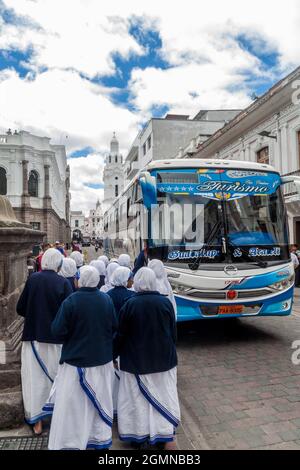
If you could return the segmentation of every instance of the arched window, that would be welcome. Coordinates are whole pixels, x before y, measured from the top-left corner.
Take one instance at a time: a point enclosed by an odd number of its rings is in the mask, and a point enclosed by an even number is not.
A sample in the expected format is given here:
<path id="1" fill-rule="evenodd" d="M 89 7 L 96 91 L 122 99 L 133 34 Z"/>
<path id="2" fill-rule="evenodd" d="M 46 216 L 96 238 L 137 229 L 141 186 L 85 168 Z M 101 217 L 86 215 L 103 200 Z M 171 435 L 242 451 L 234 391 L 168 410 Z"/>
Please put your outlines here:
<path id="1" fill-rule="evenodd" d="M 0 167 L 0 195 L 6 195 L 7 193 L 7 181 L 6 170 L 4 168 Z"/>
<path id="2" fill-rule="evenodd" d="M 28 191 L 30 196 L 33 197 L 38 197 L 38 175 L 36 171 L 32 170 L 30 173 L 28 183 Z"/>

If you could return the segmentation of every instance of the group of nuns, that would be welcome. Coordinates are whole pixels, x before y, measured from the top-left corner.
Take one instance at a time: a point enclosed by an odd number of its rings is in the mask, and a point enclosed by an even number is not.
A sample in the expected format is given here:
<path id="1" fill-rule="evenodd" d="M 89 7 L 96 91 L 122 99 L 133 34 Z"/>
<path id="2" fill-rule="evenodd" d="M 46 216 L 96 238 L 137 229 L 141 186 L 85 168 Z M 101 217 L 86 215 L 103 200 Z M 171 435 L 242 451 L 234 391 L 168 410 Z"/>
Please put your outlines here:
<path id="1" fill-rule="evenodd" d="M 21 373 L 25 420 L 32 425 L 34 434 L 42 434 L 44 417 L 52 415 L 48 447 L 52 450 L 77 449 L 108 449 L 112 444 L 112 424 L 116 413 L 119 439 L 130 442 L 135 448 L 158 445 L 167 449 L 175 449 L 175 432 L 180 420 L 180 412 L 177 389 L 176 318 L 176 304 L 163 264 L 158 260 L 151 260 L 147 267 L 140 268 L 133 277 L 129 255 L 123 254 L 117 259 L 109 259 L 104 255 L 85 266 L 82 253 L 75 251 L 66 259 L 56 248 L 50 248 L 42 255 L 42 271 L 31 275 L 28 279 L 17 305 L 17 311 L 24 319 Z"/>

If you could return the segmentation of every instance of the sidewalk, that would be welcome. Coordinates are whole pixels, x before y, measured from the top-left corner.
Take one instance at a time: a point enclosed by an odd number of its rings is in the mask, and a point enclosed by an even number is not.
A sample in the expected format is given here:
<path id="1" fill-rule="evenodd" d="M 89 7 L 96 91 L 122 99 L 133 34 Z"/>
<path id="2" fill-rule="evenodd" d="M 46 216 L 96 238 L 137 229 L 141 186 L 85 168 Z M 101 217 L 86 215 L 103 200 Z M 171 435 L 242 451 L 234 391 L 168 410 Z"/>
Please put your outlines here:
<path id="1" fill-rule="evenodd" d="M 179 450 L 210 449 L 200 431 L 200 426 L 197 418 L 183 397 L 180 397 L 181 411 L 181 424 L 178 428 L 176 434 L 176 441 Z M 48 431 L 45 430 L 42 436 L 34 436 L 31 429 L 32 428 L 25 424 L 18 428 L 7 430 L 0 430 L 0 450 L 16 450 L 18 449 L 27 450 L 35 449 L 33 450 L 47 449 Z M 110 450 L 127 450 L 132 448 L 126 443 L 121 442 L 118 438 L 116 423 L 113 428 L 113 444 Z"/>

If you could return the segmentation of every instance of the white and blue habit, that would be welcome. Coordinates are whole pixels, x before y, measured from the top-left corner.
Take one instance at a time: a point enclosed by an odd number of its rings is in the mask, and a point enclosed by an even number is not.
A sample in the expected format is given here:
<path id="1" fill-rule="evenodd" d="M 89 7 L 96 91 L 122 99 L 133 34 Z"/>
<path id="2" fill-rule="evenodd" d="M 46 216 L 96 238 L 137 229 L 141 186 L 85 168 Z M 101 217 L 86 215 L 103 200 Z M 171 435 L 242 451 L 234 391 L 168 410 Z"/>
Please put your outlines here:
<path id="1" fill-rule="evenodd" d="M 68 280 L 56 274 L 64 258 L 57 249 L 48 249 L 42 256 L 42 272 L 31 274 L 26 283 L 17 305 L 17 313 L 24 317 L 24 325 L 22 339 L 21 366 L 22 391 L 24 407 L 25 420 L 32 425 L 38 422 L 49 413 L 42 410 L 44 404 L 47 399 L 57 372 L 61 350 L 60 341 L 51 333 L 51 324 L 62 302 L 73 292 Z"/>
<path id="2" fill-rule="evenodd" d="M 59 370 L 48 400 L 44 407 L 44 412 L 53 412 L 49 440 L 49 450 L 75 449 L 82 450 L 90 448 L 100 449 L 109 448 L 112 443 L 113 403 L 113 382 L 115 377 L 113 363 L 113 340 L 117 330 L 117 323 L 113 303 L 109 296 L 100 292 L 97 287 L 99 280 L 99 273 L 93 266 L 85 266 L 80 269 L 79 290 L 68 298 L 62 305 L 52 325 L 53 334 L 57 335 L 62 340 L 63 344 Z"/>
<path id="3" fill-rule="evenodd" d="M 150 268 L 141 268 L 134 277 L 134 287 L 136 295 L 127 300 L 120 312 L 119 322 L 118 351 L 120 355 L 120 379 L 117 410 L 118 414 L 118 432 L 121 440 L 141 443 L 147 441 L 151 444 L 155 444 L 159 442 L 169 442 L 174 440 L 175 431 L 180 421 L 180 410 L 177 389 L 177 357 L 175 344 L 176 338 L 176 327 L 174 310 L 170 300 L 156 291 L 156 276 Z"/>

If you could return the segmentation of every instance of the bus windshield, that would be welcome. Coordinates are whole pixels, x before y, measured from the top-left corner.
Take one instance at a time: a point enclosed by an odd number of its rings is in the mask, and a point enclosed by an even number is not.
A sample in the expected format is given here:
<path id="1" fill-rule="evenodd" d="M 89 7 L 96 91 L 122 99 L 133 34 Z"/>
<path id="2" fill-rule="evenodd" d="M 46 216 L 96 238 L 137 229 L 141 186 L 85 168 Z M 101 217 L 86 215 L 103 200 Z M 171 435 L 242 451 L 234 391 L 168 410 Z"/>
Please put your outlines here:
<path id="1" fill-rule="evenodd" d="M 150 249 L 153 257 L 159 257 L 166 263 L 179 263 L 195 267 L 195 265 L 226 263 L 239 264 L 243 263 L 259 265 L 289 260 L 288 233 L 285 209 L 281 192 L 279 175 L 275 173 L 268 173 L 233 171 L 216 172 L 216 170 L 206 171 L 204 175 L 197 169 L 197 180 L 191 181 L 195 174 L 188 176 L 190 183 L 181 182 L 177 171 L 176 179 L 170 183 L 157 181 L 158 206 L 151 212 L 151 232 Z M 240 177 L 232 182 L 231 174 L 235 174 Z"/>

